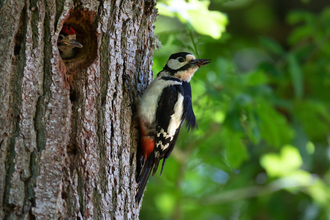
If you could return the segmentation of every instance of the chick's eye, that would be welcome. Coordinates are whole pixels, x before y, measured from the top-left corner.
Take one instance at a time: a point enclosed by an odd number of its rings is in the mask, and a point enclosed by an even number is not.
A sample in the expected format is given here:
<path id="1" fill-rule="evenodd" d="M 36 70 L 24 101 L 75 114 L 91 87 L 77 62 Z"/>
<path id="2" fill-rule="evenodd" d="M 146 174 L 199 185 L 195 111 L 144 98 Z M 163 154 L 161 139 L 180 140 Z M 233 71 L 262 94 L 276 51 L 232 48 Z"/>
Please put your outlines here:
<path id="1" fill-rule="evenodd" d="M 184 62 L 185 61 L 184 58 L 181 57 L 177 60 L 180 62 Z"/>

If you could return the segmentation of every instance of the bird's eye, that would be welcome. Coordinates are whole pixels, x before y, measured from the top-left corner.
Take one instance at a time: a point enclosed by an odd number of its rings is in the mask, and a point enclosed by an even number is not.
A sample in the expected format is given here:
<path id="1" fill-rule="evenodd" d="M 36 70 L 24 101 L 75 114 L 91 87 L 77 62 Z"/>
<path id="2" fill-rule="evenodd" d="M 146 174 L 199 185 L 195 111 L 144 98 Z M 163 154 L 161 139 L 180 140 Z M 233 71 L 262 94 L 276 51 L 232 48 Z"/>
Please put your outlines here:
<path id="1" fill-rule="evenodd" d="M 184 62 L 185 60 L 185 59 L 181 57 L 177 60 L 180 62 Z"/>
<path id="2" fill-rule="evenodd" d="M 61 40 L 64 38 L 61 34 L 59 37 L 60 41 Z"/>

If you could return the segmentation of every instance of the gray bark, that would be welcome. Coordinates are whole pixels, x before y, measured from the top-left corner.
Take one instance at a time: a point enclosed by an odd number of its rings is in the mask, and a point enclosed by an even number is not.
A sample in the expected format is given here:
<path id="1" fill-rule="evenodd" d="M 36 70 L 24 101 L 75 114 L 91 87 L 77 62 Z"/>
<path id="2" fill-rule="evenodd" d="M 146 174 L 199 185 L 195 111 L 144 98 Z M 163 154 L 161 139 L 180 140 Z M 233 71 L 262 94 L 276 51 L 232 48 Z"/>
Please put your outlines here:
<path id="1" fill-rule="evenodd" d="M 136 183 L 136 153 L 138 134 L 134 117 L 134 108 L 136 98 L 151 80 L 152 53 L 157 41 L 153 35 L 153 24 L 156 18 L 155 1 L 111 0 L 43 0 L 30 0 L 20 1 L 0 0 L 0 219 L 138 219 L 140 206 L 135 203 Z M 84 46 L 73 60 L 62 61 L 57 46 L 57 40 L 63 24 L 69 24 L 77 30 L 77 38 Z"/>

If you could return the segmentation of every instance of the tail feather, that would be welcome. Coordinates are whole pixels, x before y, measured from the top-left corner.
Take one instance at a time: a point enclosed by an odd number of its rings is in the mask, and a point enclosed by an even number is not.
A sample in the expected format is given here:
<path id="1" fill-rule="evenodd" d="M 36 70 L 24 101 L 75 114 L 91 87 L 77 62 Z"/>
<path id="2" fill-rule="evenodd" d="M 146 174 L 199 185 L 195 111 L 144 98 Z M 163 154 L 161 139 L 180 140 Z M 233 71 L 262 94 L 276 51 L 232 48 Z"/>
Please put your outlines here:
<path id="1" fill-rule="evenodd" d="M 163 159 L 162 167 L 160 172 L 160 176 L 162 174 L 165 163 L 167 158 L 165 156 Z"/>
<path id="2" fill-rule="evenodd" d="M 139 203 L 141 199 L 145 189 L 147 183 L 153 167 L 154 163 L 154 158 L 153 153 L 151 153 L 144 165 L 140 174 L 138 178 L 138 188 L 137 193 L 135 199 L 137 203 Z"/>
<path id="3" fill-rule="evenodd" d="M 159 162 L 159 158 L 155 158 L 155 159 L 153 170 L 152 175 L 153 177 L 156 172 L 158 168 Z"/>

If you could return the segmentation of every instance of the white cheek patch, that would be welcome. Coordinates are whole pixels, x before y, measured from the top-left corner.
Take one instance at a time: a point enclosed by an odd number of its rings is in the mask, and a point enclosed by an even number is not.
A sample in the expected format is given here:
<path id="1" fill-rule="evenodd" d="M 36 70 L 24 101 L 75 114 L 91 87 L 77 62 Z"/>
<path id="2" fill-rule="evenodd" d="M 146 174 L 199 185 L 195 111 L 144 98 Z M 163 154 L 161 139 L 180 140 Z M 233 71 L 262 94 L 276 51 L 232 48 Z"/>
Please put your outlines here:
<path id="1" fill-rule="evenodd" d="M 183 66 L 187 64 L 187 62 L 182 62 L 182 63 L 180 62 L 176 59 L 171 59 L 169 60 L 168 60 L 167 64 L 169 68 L 175 70 L 179 69 Z"/>

